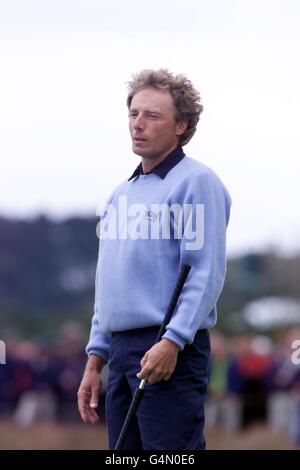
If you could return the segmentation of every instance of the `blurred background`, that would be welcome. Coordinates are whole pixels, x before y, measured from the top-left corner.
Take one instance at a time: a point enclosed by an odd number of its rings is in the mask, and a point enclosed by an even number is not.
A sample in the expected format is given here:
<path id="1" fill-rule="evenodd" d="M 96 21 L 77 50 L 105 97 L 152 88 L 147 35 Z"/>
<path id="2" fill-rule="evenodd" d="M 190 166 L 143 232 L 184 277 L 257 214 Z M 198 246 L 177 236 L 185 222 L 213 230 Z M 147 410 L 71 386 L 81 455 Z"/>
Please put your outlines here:
<path id="1" fill-rule="evenodd" d="M 131 175 L 140 158 L 132 154 L 127 126 L 126 83 L 134 72 L 146 68 L 165 67 L 176 73 L 185 73 L 200 91 L 204 108 L 196 135 L 185 148 L 186 154 L 208 165 L 216 171 L 229 189 L 233 202 L 228 234 L 228 265 L 226 282 L 218 306 L 219 323 L 212 331 L 212 358 L 209 392 L 206 409 L 206 434 L 208 449 L 300 449 L 300 365 L 295 343 L 300 340 L 300 218 L 297 204 L 299 190 L 300 156 L 299 125 L 300 94 L 299 87 L 300 6 L 298 0 L 213 0 L 209 2 L 198 0 L 153 2 L 88 0 L 0 0 L 0 154 L 1 164 L 0 207 L 0 449 L 106 449 L 107 441 L 103 407 L 105 387 L 102 394 L 100 411 L 101 423 L 95 427 L 81 424 L 77 411 L 76 395 L 86 360 L 84 351 L 88 338 L 94 300 L 94 287 L 98 242 L 96 234 L 97 207 L 106 200 L 116 185 Z M 103 372 L 104 385 L 107 377 L 106 368 Z"/>

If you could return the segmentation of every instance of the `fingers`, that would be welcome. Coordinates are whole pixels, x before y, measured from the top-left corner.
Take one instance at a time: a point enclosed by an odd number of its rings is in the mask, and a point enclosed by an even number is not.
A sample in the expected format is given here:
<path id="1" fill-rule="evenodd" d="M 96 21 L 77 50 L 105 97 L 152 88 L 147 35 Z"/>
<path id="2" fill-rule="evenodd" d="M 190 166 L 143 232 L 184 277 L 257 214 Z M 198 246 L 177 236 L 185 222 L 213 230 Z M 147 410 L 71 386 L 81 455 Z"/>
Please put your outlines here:
<path id="1" fill-rule="evenodd" d="M 137 375 L 138 378 L 142 380 L 142 379 L 146 379 L 152 370 L 151 366 L 150 368 L 149 366 L 148 357 L 148 353 L 147 351 L 140 362 L 141 368 L 141 369 L 139 373 Z M 148 365 L 147 363 L 148 361 Z"/>
<path id="2" fill-rule="evenodd" d="M 145 365 L 148 359 L 148 351 L 144 356 L 140 362 L 141 367 L 143 368 Z"/>
<path id="3" fill-rule="evenodd" d="M 137 376 L 140 380 L 145 379 L 150 383 L 153 384 L 162 380 L 167 381 L 171 378 L 172 373 L 168 370 L 166 371 L 162 371 L 161 368 L 153 368 L 149 363 L 143 367 L 141 371 L 137 374 Z"/>
<path id="4" fill-rule="evenodd" d="M 148 377 L 147 380 L 150 384 L 154 384 L 154 383 L 162 381 L 169 381 L 172 375 L 170 372 L 158 372 L 154 370 Z"/>
<path id="5" fill-rule="evenodd" d="M 140 380 L 145 379 L 150 383 L 154 383 L 158 382 L 162 380 L 167 381 L 169 380 L 175 368 L 178 355 L 177 346 L 174 351 L 174 345 L 169 342 L 164 342 L 160 341 L 162 342 L 156 344 L 149 350 L 145 354 L 140 363 L 141 369 L 137 376 Z"/>
<path id="6" fill-rule="evenodd" d="M 162 379 L 162 378 L 161 374 L 155 373 L 155 371 L 154 371 L 148 376 L 147 381 L 148 383 L 153 384 L 161 381 Z"/>
<path id="7" fill-rule="evenodd" d="M 93 410 L 89 407 L 87 406 L 83 406 L 80 410 L 80 414 L 83 421 L 87 424 L 96 424 L 99 422 L 99 418 L 95 410 Z"/>
<path id="8" fill-rule="evenodd" d="M 142 380 L 142 379 L 146 379 L 148 376 L 152 371 L 152 367 L 149 366 L 149 364 L 145 364 L 147 365 L 144 365 L 139 373 L 137 373 L 137 377 Z"/>
<path id="9" fill-rule="evenodd" d="M 101 380 L 99 372 L 91 371 L 87 370 L 84 375 L 77 394 L 78 402 L 78 407 L 80 415 L 83 421 L 87 423 L 95 424 L 99 422 L 99 417 L 96 411 L 99 401 L 99 396 L 101 388 Z"/>
<path id="10" fill-rule="evenodd" d="M 99 389 L 98 387 L 94 387 L 92 390 L 92 394 L 90 402 L 90 408 L 95 409 L 98 407 L 99 393 Z"/>
<path id="11" fill-rule="evenodd" d="M 99 421 L 99 417 L 97 414 L 96 410 L 93 408 L 98 406 L 98 398 L 97 396 L 97 400 L 92 400 L 91 397 L 91 393 L 90 393 L 80 390 L 78 393 L 78 406 L 79 412 L 81 417 L 85 424 L 86 423 L 97 424 Z"/>
<path id="12" fill-rule="evenodd" d="M 162 379 L 165 381 L 169 381 L 172 375 L 173 374 L 168 374 Z"/>
<path id="13" fill-rule="evenodd" d="M 93 409 L 85 402 L 80 402 L 78 406 L 80 414 L 81 417 L 84 422 L 84 423 L 97 424 L 99 421 L 99 417 L 94 409 Z"/>

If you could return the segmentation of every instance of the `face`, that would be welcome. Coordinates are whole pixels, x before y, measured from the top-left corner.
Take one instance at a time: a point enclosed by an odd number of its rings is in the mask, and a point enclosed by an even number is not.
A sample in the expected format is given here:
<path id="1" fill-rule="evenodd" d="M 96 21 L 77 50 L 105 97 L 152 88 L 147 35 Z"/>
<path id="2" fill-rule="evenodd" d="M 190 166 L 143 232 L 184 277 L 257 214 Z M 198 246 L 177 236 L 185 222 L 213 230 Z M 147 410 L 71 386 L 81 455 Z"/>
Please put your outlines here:
<path id="1" fill-rule="evenodd" d="M 172 96 L 169 91 L 150 88 L 146 88 L 136 93 L 132 99 L 129 111 L 129 127 L 131 135 L 133 152 L 145 158 L 152 159 L 158 159 L 164 157 L 178 145 L 179 135 L 183 134 L 186 127 L 186 123 L 179 123 L 175 121 L 175 107 Z"/>

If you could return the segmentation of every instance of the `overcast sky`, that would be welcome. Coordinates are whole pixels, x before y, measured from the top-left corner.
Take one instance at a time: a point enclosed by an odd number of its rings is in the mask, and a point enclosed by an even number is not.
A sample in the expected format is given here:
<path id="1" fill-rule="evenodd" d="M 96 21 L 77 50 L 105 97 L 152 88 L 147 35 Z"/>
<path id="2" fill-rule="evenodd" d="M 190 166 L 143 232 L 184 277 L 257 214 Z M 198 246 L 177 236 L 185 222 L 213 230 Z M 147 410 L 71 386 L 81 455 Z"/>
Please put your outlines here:
<path id="1" fill-rule="evenodd" d="M 106 199 L 115 186 L 130 175 L 140 160 L 132 153 L 127 125 L 126 83 L 134 72 L 146 68 L 165 67 L 176 73 L 185 73 L 200 91 L 204 108 L 196 135 L 184 149 L 188 155 L 205 163 L 217 172 L 229 190 L 233 201 L 231 219 L 228 231 L 228 252 L 232 254 L 253 250 L 276 249 L 288 253 L 300 249 L 300 211 L 298 207 L 300 166 L 299 114 L 300 110 L 300 2 L 296 0 L 152 0 L 105 1 L 101 0 L 0 0 L 0 156 L 1 162 L 0 215 L 28 217 L 42 212 L 57 217 L 75 214 L 94 215 L 98 205 Z"/>

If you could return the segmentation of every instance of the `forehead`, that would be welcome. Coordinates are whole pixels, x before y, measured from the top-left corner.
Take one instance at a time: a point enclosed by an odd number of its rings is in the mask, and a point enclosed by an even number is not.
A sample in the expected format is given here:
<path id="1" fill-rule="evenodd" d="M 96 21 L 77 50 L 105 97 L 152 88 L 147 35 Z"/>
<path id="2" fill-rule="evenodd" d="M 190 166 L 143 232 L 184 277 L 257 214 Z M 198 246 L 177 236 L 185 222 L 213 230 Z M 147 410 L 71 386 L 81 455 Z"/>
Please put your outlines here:
<path id="1" fill-rule="evenodd" d="M 175 108 L 173 98 L 168 90 L 161 90 L 153 88 L 146 88 L 137 92 L 133 97 L 131 102 L 130 109 L 136 108 L 143 109 L 155 109 L 160 111 L 165 110 L 169 110 L 173 112 Z"/>

